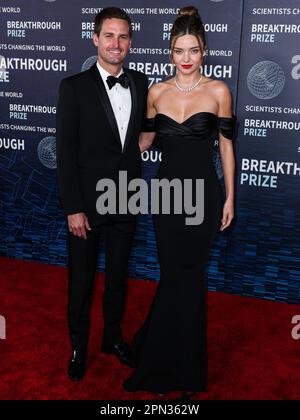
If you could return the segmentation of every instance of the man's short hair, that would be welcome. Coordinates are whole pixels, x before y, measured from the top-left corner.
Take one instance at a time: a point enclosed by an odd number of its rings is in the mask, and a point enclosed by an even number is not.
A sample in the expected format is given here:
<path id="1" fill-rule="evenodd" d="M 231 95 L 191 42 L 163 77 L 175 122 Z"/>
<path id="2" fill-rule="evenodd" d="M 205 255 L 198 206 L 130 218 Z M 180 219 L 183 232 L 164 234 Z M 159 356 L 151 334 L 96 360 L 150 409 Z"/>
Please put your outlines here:
<path id="1" fill-rule="evenodd" d="M 100 33 L 102 28 L 103 22 L 106 19 L 114 19 L 112 18 L 125 20 L 128 24 L 129 34 L 130 38 L 132 38 L 132 29 L 131 20 L 128 14 L 123 10 L 117 7 L 106 7 L 108 8 L 104 8 L 101 12 L 96 15 L 94 25 L 94 33 L 96 33 L 98 37 Z"/>

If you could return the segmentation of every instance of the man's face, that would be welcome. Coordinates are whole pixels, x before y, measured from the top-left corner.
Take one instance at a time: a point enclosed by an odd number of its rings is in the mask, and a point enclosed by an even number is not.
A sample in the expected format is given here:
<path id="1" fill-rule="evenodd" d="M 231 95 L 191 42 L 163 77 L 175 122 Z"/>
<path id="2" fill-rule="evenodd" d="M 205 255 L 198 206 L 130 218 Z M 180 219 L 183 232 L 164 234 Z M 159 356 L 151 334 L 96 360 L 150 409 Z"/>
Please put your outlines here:
<path id="1" fill-rule="evenodd" d="M 104 19 L 102 27 L 98 38 L 98 35 L 94 33 L 93 38 L 94 44 L 98 49 L 98 57 L 100 64 L 119 65 L 123 63 L 131 45 L 131 39 L 129 34 L 129 30 L 127 21 L 120 19 L 114 18 L 109 19 Z"/>

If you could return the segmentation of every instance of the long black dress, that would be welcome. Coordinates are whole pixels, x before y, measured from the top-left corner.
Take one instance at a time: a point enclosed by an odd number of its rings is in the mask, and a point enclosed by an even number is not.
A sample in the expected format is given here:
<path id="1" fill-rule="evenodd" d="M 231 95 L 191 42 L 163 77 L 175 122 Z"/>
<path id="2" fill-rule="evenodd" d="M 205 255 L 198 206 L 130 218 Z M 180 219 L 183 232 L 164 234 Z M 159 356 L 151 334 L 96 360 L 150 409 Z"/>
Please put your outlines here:
<path id="1" fill-rule="evenodd" d="M 193 227 L 185 224 L 186 214 L 156 215 L 154 221 L 161 275 L 156 294 L 146 320 L 133 339 L 133 348 L 137 363 L 137 368 L 124 384 L 124 388 L 128 391 L 144 390 L 159 393 L 174 391 L 205 391 L 207 387 L 206 303 L 206 280 L 204 269 L 214 237 L 220 225 L 221 215 L 221 190 L 213 163 L 213 146 L 219 131 L 228 139 L 232 139 L 233 129 L 233 118 L 221 118 L 210 112 L 200 112 L 193 115 L 181 124 L 163 114 L 158 114 L 152 121 L 163 152 L 163 157 L 158 174 L 158 178 L 177 179 L 204 179 L 204 222 Z"/>

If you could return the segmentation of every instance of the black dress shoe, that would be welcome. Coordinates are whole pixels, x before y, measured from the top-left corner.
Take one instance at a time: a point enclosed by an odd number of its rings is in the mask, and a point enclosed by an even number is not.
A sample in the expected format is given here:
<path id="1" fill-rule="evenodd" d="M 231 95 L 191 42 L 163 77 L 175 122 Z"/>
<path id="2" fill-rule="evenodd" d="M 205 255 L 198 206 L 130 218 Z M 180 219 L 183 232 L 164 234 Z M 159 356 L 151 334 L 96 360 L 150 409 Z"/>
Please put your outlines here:
<path id="1" fill-rule="evenodd" d="M 118 357 L 119 361 L 124 364 L 135 369 L 136 365 L 130 346 L 125 342 L 123 342 L 118 344 L 112 345 L 102 344 L 102 348 L 101 349 L 103 353 L 108 354 L 112 354 Z"/>
<path id="2" fill-rule="evenodd" d="M 68 375 L 70 379 L 74 381 L 78 381 L 82 379 L 85 373 L 85 357 L 81 355 L 77 354 L 79 353 L 75 351 L 73 351 L 72 356 L 69 362 L 68 369 Z"/>

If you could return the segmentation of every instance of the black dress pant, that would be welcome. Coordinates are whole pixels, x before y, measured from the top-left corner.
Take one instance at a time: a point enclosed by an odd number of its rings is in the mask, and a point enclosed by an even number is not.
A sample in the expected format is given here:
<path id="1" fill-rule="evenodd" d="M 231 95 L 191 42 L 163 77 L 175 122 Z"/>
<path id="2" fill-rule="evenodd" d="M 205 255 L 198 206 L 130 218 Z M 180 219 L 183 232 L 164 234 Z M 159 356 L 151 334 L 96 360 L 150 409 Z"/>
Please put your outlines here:
<path id="1" fill-rule="evenodd" d="M 69 249 L 69 274 L 68 313 L 69 331 L 72 348 L 86 356 L 90 326 L 90 311 L 99 250 L 99 244 L 102 235 L 104 239 L 106 265 L 105 270 L 105 288 L 103 300 L 103 314 L 104 320 L 103 343 L 110 345 L 122 342 L 121 322 L 123 317 L 127 285 L 127 268 L 135 225 L 135 221 L 122 221 L 110 220 L 103 223 L 91 226 L 92 230 L 87 232 L 87 240 L 75 236 L 69 233 L 68 237 Z"/>

